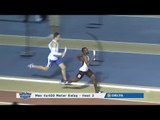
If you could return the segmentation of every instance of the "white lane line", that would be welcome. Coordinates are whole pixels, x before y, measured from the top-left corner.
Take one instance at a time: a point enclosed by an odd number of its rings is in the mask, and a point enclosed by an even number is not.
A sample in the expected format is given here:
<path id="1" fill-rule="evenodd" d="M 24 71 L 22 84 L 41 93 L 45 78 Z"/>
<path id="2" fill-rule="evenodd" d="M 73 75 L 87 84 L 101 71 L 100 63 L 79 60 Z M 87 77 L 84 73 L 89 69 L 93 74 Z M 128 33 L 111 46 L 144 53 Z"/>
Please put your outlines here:
<path id="1" fill-rule="evenodd" d="M 144 18 L 160 18 L 160 15 L 113 15 L 111 16 L 115 16 L 120 17 L 118 16 L 123 17 L 131 17 Z"/>
<path id="2" fill-rule="evenodd" d="M 98 42 L 111 43 L 115 43 L 130 44 L 145 45 L 152 45 L 159 46 L 160 44 L 145 43 L 130 42 L 119 42 L 115 41 L 101 40 L 97 40 L 89 39 L 91 40 L 82 39 L 78 39 L 66 38 L 62 38 L 62 40 L 63 40 L 67 41 L 65 40 L 70 41 L 76 41 L 81 42 L 79 41 L 84 42 L 84 41 L 89 42 Z M 16 37 L 25 38 L 26 36 L 12 35 L 0 34 L 0 36 L 5 37 L 9 36 L 10 37 Z M 31 38 L 35 38 L 42 39 L 51 38 L 49 37 L 44 37 L 32 36 L 28 37 Z"/>
<path id="3" fill-rule="evenodd" d="M 125 51 L 111 50 L 97 50 L 95 51 L 103 52 L 107 52 L 118 53 L 122 53 L 135 54 L 140 54 L 144 55 L 142 54 L 147 55 L 160 55 L 160 53 L 154 53 L 150 52 L 152 53 L 147 52 L 143 52 L 139 51 L 140 52 L 136 51 L 137 52 L 131 51 L 127 51 L 129 52 Z M 0 44 L 0 46 L 13 46 L 22 47 L 26 45 L 24 45 L 10 44 Z M 49 48 L 46 46 L 38 46 L 30 45 L 30 47 L 44 48 Z M 79 48 L 73 48 L 72 49 L 71 47 L 66 49 L 70 50 L 82 50 Z"/>
<path id="4" fill-rule="evenodd" d="M 144 87 L 127 86 L 121 85 L 111 85 L 103 84 L 99 84 L 100 87 L 109 88 L 125 89 L 130 90 L 138 90 L 149 91 L 160 92 L 160 88 L 156 88 Z M 45 83 L 60 84 L 60 80 L 56 81 L 46 80 L 42 80 L 30 78 L 24 78 L 10 77 L 0 77 L 0 80 L 10 80 L 17 81 L 26 82 L 30 82 Z M 82 83 L 83 82 L 80 82 L 76 83 L 72 83 L 72 85 L 84 85 L 93 86 L 92 84 Z"/>
<path id="5" fill-rule="evenodd" d="M 0 102 L 0 105 L 15 105 L 14 102 Z M 17 102 L 16 105 L 33 105 L 31 104 L 21 103 Z M 9 91 L 8 90 L 8 92 L 9 92 Z"/>

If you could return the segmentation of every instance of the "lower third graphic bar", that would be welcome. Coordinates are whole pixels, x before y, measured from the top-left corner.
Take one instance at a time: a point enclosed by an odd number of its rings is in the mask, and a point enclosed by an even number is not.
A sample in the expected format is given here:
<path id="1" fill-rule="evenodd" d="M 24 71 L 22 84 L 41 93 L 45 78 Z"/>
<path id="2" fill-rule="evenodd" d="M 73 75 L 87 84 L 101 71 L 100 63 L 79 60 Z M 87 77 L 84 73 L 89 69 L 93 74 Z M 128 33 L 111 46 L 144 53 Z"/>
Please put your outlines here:
<path id="1" fill-rule="evenodd" d="M 105 98 L 144 98 L 144 93 L 106 93 Z"/>

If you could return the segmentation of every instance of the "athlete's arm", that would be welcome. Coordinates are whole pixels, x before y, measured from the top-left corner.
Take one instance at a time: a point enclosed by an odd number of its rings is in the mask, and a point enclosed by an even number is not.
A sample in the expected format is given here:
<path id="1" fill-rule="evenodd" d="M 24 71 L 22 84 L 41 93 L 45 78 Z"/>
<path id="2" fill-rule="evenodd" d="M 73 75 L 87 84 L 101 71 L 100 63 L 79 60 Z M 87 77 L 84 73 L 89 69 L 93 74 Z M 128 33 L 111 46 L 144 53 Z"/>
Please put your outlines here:
<path id="1" fill-rule="evenodd" d="M 57 52 L 56 51 L 56 45 L 58 45 L 54 42 L 52 42 L 51 47 L 51 53 L 54 55 L 58 56 L 62 56 L 63 53 Z"/>
<path id="2" fill-rule="evenodd" d="M 77 58 L 79 61 L 83 61 L 83 59 L 82 55 L 78 55 Z"/>
<path id="3" fill-rule="evenodd" d="M 87 56 L 83 55 L 84 62 L 87 64 L 88 67 L 92 62 L 94 58 L 93 58 L 90 60 L 88 60 Z"/>

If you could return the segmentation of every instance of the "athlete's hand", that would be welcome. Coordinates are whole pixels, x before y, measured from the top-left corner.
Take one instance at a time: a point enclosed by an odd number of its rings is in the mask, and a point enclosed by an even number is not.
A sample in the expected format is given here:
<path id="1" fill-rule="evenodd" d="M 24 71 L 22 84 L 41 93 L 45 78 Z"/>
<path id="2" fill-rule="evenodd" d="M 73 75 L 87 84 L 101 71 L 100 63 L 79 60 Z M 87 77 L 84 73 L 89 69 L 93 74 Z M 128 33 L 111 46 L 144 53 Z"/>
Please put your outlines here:
<path id="1" fill-rule="evenodd" d="M 96 60 L 96 56 L 93 56 L 93 60 L 95 61 Z"/>
<path id="2" fill-rule="evenodd" d="M 65 55 L 65 52 L 62 53 L 62 59 Z"/>
<path id="3" fill-rule="evenodd" d="M 83 59 L 82 55 L 78 55 L 77 58 L 80 62 L 83 60 Z"/>
<path id="4" fill-rule="evenodd" d="M 65 46 L 64 52 L 62 54 L 62 59 L 64 57 L 67 51 L 67 47 Z"/>
<path id="5" fill-rule="evenodd" d="M 93 50 L 93 59 L 95 62 L 96 58 L 96 52 L 97 51 Z"/>

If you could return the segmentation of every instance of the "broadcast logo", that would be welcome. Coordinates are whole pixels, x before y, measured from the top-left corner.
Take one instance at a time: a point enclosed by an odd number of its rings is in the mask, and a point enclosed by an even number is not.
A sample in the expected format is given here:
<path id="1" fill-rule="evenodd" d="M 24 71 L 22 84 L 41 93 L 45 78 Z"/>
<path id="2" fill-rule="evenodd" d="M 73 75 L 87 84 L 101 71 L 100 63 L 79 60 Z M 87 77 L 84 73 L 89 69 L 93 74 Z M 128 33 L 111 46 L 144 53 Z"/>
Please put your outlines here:
<path id="1" fill-rule="evenodd" d="M 103 98 L 144 98 L 144 93 L 106 93 L 105 97 Z"/>
<path id="2" fill-rule="evenodd" d="M 110 98 L 111 96 L 110 92 L 109 94 L 108 92 L 107 97 Z"/>
<path id="3" fill-rule="evenodd" d="M 29 99 L 31 97 L 31 93 L 23 92 L 21 93 L 19 93 L 20 98 L 25 99 Z"/>

